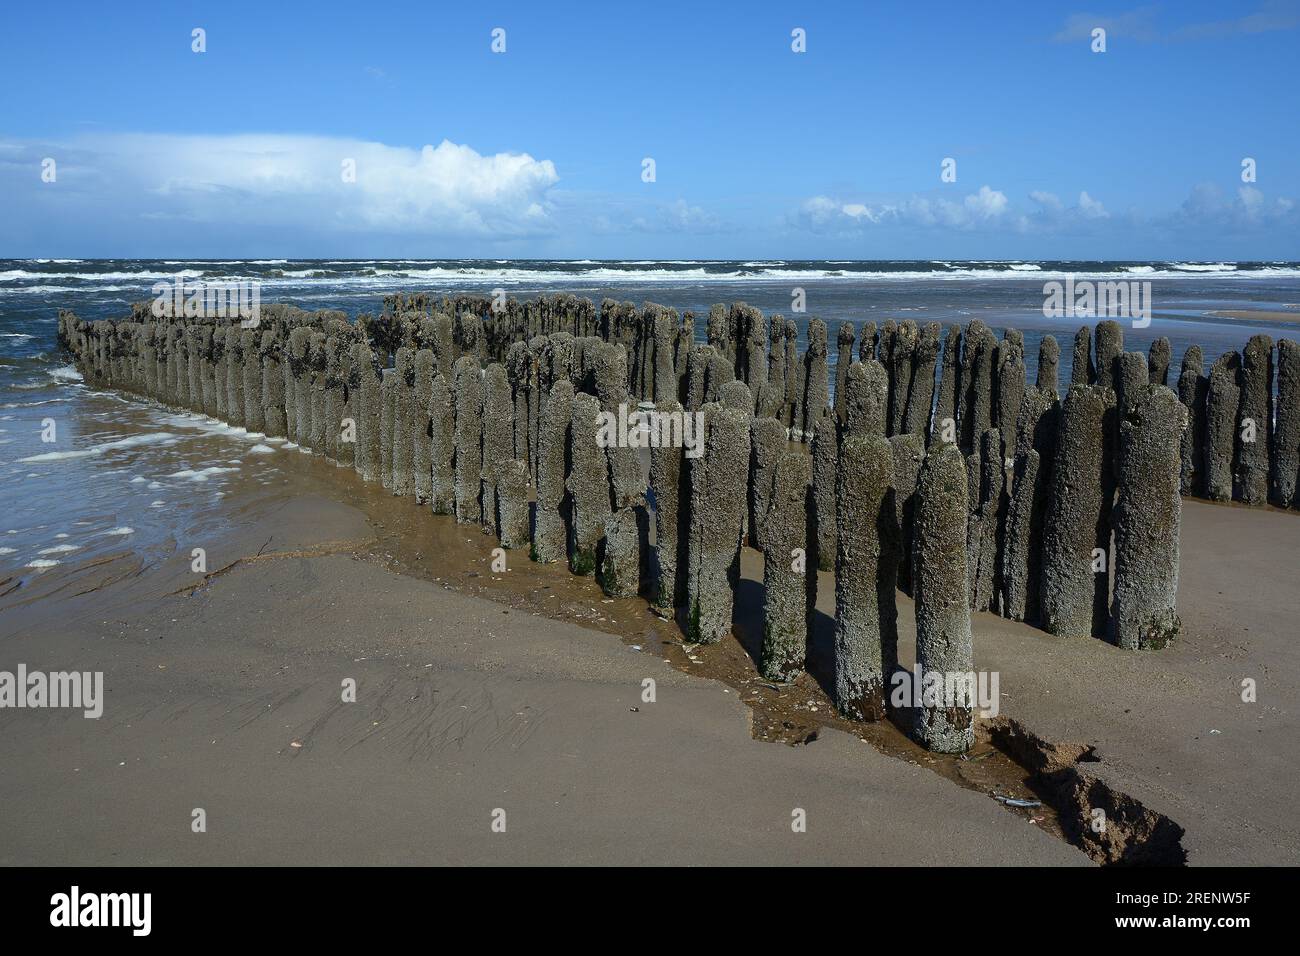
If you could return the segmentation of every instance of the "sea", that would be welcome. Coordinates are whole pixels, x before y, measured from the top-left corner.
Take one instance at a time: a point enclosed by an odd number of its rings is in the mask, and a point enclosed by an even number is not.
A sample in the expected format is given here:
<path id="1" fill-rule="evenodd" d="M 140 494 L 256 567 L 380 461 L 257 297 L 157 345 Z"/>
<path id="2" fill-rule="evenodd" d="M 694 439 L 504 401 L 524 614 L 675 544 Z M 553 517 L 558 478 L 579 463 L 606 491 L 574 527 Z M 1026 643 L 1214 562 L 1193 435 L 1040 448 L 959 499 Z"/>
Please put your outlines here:
<path id="1" fill-rule="evenodd" d="M 836 332 L 842 321 L 984 322 L 993 329 L 1016 328 L 1025 332 L 1027 373 L 1033 381 L 1039 340 L 1052 333 L 1061 345 L 1061 382 L 1069 382 L 1072 337 L 1077 328 L 1096 319 L 1044 316 L 1045 284 L 1090 281 L 1150 282 L 1151 315 L 1145 328 L 1124 320 L 1126 349 L 1144 351 L 1161 335 L 1173 344 L 1172 380 L 1187 346 L 1199 344 L 1208 363 L 1260 332 L 1276 337 L 1300 337 L 1300 262 L 1207 262 L 656 260 L 236 260 L 0 259 L 0 598 L 74 589 L 88 567 L 124 567 L 134 574 L 218 533 L 257 495 L 289 495 L 306 477 L 330 466 L 286 444 L 193 414 L 184 414 L 88 387 L 56 345 L 57 310 L 70 309 L 86 320 L 124 316 L 132 303 L 153 300 L 157 283 L 257 282 L 262 302 L 289 302 L 306 309 L 335 308 L 352 315 L 381 312 L 383 295 L 394 292 L 510 294 L 521 299 L 561 291 L 589 297 L 658 303 L 702 315 L 715 303 L 743 302 L 796 320 L 802 335 L 811 316 L 828 323 L 833 364 Z M 1230 317 L 1233 312 L 1260 313 L 1259 319 Z"/>

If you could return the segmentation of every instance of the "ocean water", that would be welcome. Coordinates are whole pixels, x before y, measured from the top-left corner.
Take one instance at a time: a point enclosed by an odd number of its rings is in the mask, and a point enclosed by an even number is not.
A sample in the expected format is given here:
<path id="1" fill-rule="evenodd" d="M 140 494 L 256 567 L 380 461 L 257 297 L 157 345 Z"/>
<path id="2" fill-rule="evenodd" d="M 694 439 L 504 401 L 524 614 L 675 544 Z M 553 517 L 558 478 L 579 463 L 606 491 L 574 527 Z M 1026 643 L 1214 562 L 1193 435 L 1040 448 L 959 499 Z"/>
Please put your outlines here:
<path id="1" fill-rule="evenodd" d="M 1146 350 L 1155 338 L 1166 335 L 1173 345 L 1174 375 L 1188 345 L 1201 344 L 1208 362 L 1257 333 L 1300 338 L 1300 263 L 872 261 L 225 260 L 0 260 L 0 596 L 28 590 L 37 579 L 47 590 L 59 575 L 129 554 L 137 567 L 165 559 L 231 520 L 231 495 L 286 493 L 305 468 L 328 468 L 286 445 L 193 415 L 183 415 L 87 388 L 55 347 L 57 310 L 68 307 L 87 320 L 125 315 L 132 302 L 152 300 L 155 282 L 257 281 L 263 302 L 284 301 L 309 309 L 338 308 L 352 315 L 380 311 L 384 294 L 392 292 L 488 292 L 499 287 L 520 299 L 561 290 L 598 300 L 652 301 L 703 315 L 713 303 L 740 301 L 795 319 L 802 332 L 810 315 L 828 322 L 832 347 L 839 322 L 905 320 L 965 323 L 977 317 L 996 330 L 1012 326 L 1025 332 L 1028 373 L 1032 381 L 1041 336 L 1053 333 L 1061 344 L 1061 380 L 1068 383 L 1071 340 L 1082 319 L 1043 317 L 1044 282 L 1066 278 L 1151 281 L 1152 322 L 1142 330 L 1125 323 L 1125 348 Z M 1214 314 L 1240 310 L 1296 313 L 1294 321 L 1243 321 Z M 803 290 L 807 312 L 795 315 L 790 307 L 796 290 Z"/>

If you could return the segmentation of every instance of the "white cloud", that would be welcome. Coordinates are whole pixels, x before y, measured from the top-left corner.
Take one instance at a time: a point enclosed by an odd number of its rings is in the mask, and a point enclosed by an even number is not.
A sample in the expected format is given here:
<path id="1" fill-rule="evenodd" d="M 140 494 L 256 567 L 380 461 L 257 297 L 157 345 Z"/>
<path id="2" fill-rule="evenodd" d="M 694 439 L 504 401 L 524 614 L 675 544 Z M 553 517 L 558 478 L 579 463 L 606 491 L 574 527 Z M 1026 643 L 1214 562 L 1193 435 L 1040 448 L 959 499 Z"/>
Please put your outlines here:
<path id="1" fill-rule="evenodd" d="M 985 185 L 959 202 L 927 195 L 912 195 L 898 199 L 874 203 L 838 201 L 825 196 L 812 197 L 802 204 L 796 218 L 799 224 L 815 231 L 823 231 L 893 223 L 903 225 L 957 229 L 969 229 L 999 220 L 1007 211 L 1008 200 L 1004 193 Z"/>
<path id="2" fill-rule="evenodd" d="M 980 187 L 979 193 L 965 197 L 964 204 L 966 211 L 977 220 L 995 218 L 1003 214 L 1006 210 L 1008 203 L 1007 197 L 1002 192 L 991 189 L 986 185 Z"/>
<path id="3" fill-rule="evenodd" d="M 1099 201 L 1092 199 L 1086 191 L 1081 191 L 1079 198 L 1078 207 L 1081 215 L 1086 218 L 1093 219 L 1098 219 L 1109 218 L 1109 214 L 1102 203 Z"/>
<path id="4" fill-rule="evenodd" d="M 1088 221 L 1097 222 L 1110 219 L 1111 215 L 1101 200 L 1093 198 L 1086 190 L 1079 192 L 1077 204 L 1069 206 L 1056 194 L 1048 191 L 1034 190 L 1029 193 L 1029 198 L 1037 207 L 1018 215 L 1015 220 L 1016 229 L 1021 232 L 1035 232 L 1068 231 L 1076 233 L 1087 228 Z"/>
<path id="5" fill-rule="evenodd" d="M 290 134 L 188 135 L 120 134 L 87 137 L 65 144 L 42 144 L 36 151 L 61 159 L 58 182 L 72 192 L 99 193 L 140 218 L 222 224 L 293 226 L 332 232 L 369 232 L 514 237 L 551 232 L 549 191 L 559 178 L 553 163 L 520 152 L 482 155 L 470 147 L 449 142 L 417 149 L 352 139 Z M 344 181 L 344 162 L 355 162 L 355 182 Z"/>
<path id="6" fill-rule="evenodd" d="M 712 213 L 699 206 L 689 204 L 683 198 L 658 207 L 651 216 L 639 216 L 631 223 L 634 229 L 652 232 L 708 233 L 721 231 L 723 227 L 721 220 Z"/>
<path id="7" fill-rule="evenodd" d="M 1237 231 L 1262 228 L 1296 227 L 1300 222 L 1295 201 L 1285 197 L 1268 198 L 1257 186 L 1245 185 L 1238 187 L 1235 197 L 1226 193 L 1216 184 L 1202 183 L 1194 186 L 1189 196 L 1170 219 L 1175 226 L 1210 225 Z"/>
<path id="8" fill-rule="evenodd" d="M 1291 197 L 1268 197 L 1254 185 L 1243 185 L 1230 192 L 1208 182 L 1195 186 L 1188 197 L 1176 210 L 1129 210 L 1113 214 L 1100 199 L 1081 189 L 1076 203 L 1069 205 L 1054 192 L 1034 189 L 1027 194 L 1028 203 L 1013 203 L 1001 192 L 986 186 L 956 202 L 918 194 L 882 202 L 846 201 L 818 195 L 803 202 L 792 219 L 792 225 L 819 234 L 857 236 L 868 230 L 917 228 L 958 232 L 1010 233 L 1080 237 L 1130 236 L 1141 231 L 1170 235 L 1288 235 L 1300 228 L 1300 205 Z"/>

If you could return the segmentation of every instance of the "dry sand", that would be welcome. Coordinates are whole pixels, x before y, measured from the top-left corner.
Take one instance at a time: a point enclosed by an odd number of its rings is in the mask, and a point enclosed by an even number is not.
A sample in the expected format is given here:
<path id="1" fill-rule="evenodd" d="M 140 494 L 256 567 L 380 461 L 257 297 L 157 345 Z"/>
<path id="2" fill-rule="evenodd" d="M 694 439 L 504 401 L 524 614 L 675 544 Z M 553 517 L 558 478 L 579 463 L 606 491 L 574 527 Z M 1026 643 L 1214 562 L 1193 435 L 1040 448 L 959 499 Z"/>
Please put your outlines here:
<path id="1" fill-rule="evenodd" d="M 891 727 L 857 728 L 826 714 L 824 633 L 814 639 L 813 673 L 790 687 L 766 686 L 751 667 L 762 561 L 746 552 L 737 639 L 692 652 L 638 600 L 603 601 L 594 583 L 511 551 L 509 572 L 490 573 L 492 540 L 301 455 L 292 498 L 231 498 L 234 531 L 209 547 L 207 579 L 190 573 L 188 551 L 153 569 L 123 559 L 49 578 L 45 591 L 0 597 L 0 668 L 104 670 L 106 713 L 97 721 L 71 711 L 0 710 L 0 863 L 85 864 L 142 863 L 651 863 L 1088 864 L 1088 855 L 1061 839 L 1050 811 L 1009 811 L 980 790 L 1011 791 L 1002 754 L 976 765 L 925 756 Z M 984 614 L 976 617 L 976 666 L 1001 671 L 1002 717 L 983 729 L 1023 731 L 1090 756 L 1085 772 L 1153 817 L 1181 826 L 1188 863 L 1300 863 L 1300 836 L 1291 806 L 1300 755 L 1294 709 L 1300 662 L 1293 635 L 1300 604 L 1293 557 L 1300 543 L 1300 516 L 1185 501 L 1181 606 L 1187 636 L 1167 651 L 1134 654 L 1096 640 L 1068 641 Z M 899 596 L 904 659 L 911 662 L 912 608 Z M 1258 681 L 1258 703 L 1241 702 L 1241 680 Z M 830 577 L 822 575 L 820 608 L 834 610 Z M 340 700 L 344 678 L 357 680 L 357 703 Z M 207 813 L 207 833 L 190 831 L 196 807 Z M 807 811 L 807 833 L 790 828 L 794 809 Z M 658 684 L 655 703 L 641 700 L 646 678 Z M 496 809 L 506 811 L 506 833 L 490 829 Z"/>
<path id="2" fill-rule="evenodd" d="M 400 574 L 349 553 L 316 553 L 369 535 L 360 512 L 344 504 L 304 496 L 261 516 L 209 557 L 213 568 L 263 549 L 188 596 L 193 577 L 181 560 L 90 595 L 36 602 L 4 612 L 0 668 L 60 669 L 74 666 L 106 672 L 106 707 L 99 721 L 68 711 L 5 710 L 0 716 L 0 864 L 747 863 L 1086 864 L 1084 855 L 984 798 L 836 732 L 798 749 L 751 739 L 746 707 L 716 682 L 682 675 L 653 654 L 636 652 L 607 634 L 522 614 Z M 341 680 L 357 680 L 358 702 L 341 702 Z M 207 833 L 191 833 L 192 810 L 206 810 Z M 794 809 L 807 811 L 807 833 L 790 828 Z M 656 703 L 640 699 L 645 678 L 657 681 Z M 506 812 L 506 833 L 490 829 L 497 808 Z M 51 627 L 51 601 L 60 603 L 62 620 Z"/>

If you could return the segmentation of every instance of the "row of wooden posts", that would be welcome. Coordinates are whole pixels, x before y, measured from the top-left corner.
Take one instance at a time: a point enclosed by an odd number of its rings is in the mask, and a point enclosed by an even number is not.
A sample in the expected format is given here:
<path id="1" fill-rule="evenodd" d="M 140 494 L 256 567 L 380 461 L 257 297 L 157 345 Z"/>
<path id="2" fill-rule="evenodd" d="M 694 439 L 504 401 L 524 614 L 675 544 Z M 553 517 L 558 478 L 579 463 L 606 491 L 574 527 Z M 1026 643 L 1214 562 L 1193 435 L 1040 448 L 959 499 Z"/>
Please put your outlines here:
<path id="1" fill-rule="evenodd" d="M 898 659 L 897 590 L 915 598 L 917 663 L 925 672 L 973 674 L 970 613 L 991 610 L 1066 637 L 1103 636 L 1122 648 L 1160 648 L 1177 636 L 1176 589 L 1187 410 L 1148 356 L 1113 350 L 1110 328 L 1097 330 L 1095 359 L 1074 367 L 1112 369 L 1057 393 L 1055 341 L 1043 340 L 1035 386 L 1024 384 L 1023 340 L 1012 330 L 999 339 L 980 322 L 949 330 L 941 350 L 937 326 L 894 325 L 852 330 L 860 343 L 856 361 L 844 361 L 845 330 L 832 393 L 822 323 L 810 320 L 808 349 L 798 355 L 788 326 L 742 304 L 710 312 L 707 342 L 695 342 L 689 314 L 558 296 L 528 302 L 400 296 L 376 317 L 263 305 L 256 324 L 154 315 L 147 304 L 121 320 L 88 322 L 61 312 L 60 337 L 91 384 L 124 390 L 294 443 L 460 522 L 476 524 L 540 562 L 565 561 L 576 574 L 595 574 L 611 596 L 644 595 L 695 642 L 715 642 L 731 632 L 741 549 L 747 544 L 764 555 L 764 632 L 759 666 L 773 680 L 789 680 L 805 667 L 819 569 L 835 572 L 834 694 L 841 712 L 862 720 L 882 717 Z M 971 700 L 917 709 L 914 733 L 934 750 L 963 750 L 972 740 Z M 680 424 L 677 431 L 608 426 L 640 409 Z"/>

